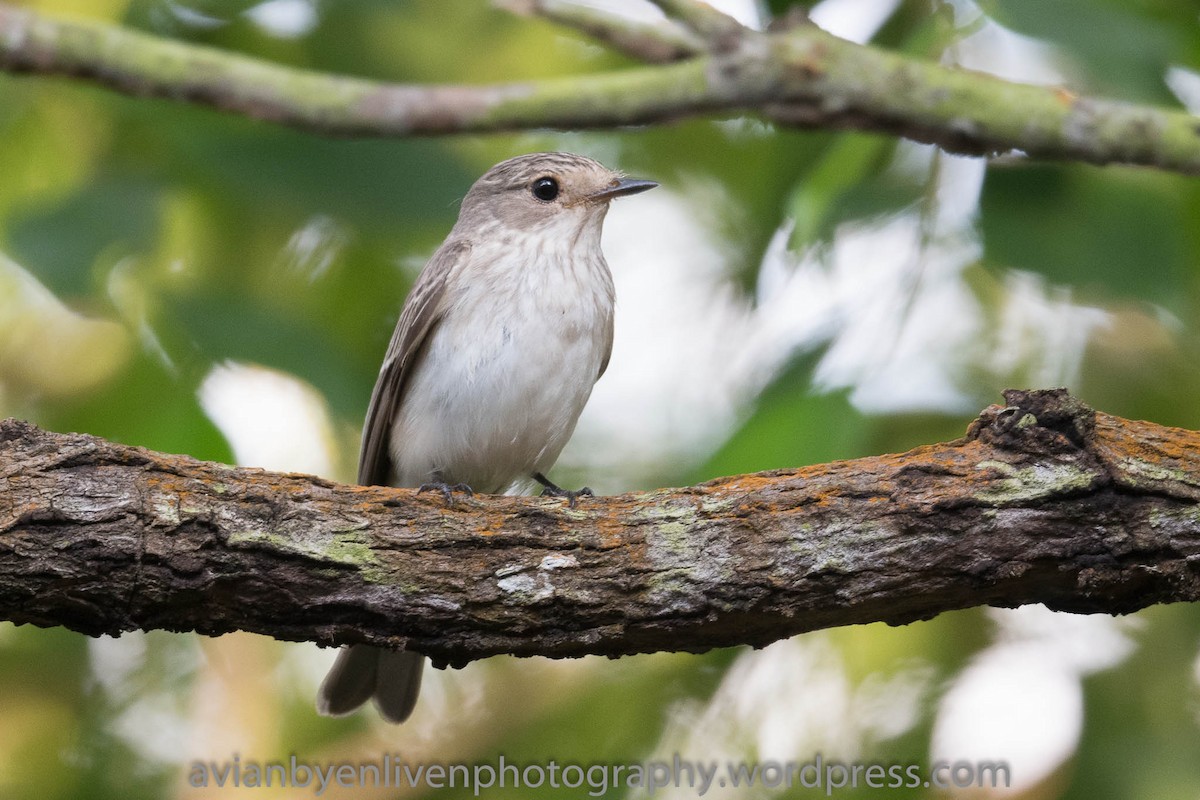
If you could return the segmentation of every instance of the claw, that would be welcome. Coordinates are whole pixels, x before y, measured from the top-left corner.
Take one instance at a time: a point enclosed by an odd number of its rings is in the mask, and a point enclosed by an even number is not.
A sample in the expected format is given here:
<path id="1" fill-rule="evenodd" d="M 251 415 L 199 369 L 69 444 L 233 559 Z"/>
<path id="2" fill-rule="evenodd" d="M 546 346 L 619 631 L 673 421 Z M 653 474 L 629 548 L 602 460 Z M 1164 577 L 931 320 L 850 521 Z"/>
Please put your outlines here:
<path id="1" fill-rule="evenodd" d="M 544 487 L 541 496 L 559 497 L 567 499 L 569 508 L 575 508 L 579 497 L 594 497 L 594 492 L 588 487 L 584 487 L 578 490 L 570 490 L 564 489 L 551 482 L 542 473 L 535 473 L 532 477 Z"/>
<path id="2" fill-rule="evenodd" d="M 420 494 L 426 491 L 439 491 L 442 495 L 448 505 L 453 505 L 453 492 L 458 491 L 463 492 L 467 497 L 472 497 L 474 493 L 470 486 L 464 483 L 449 484 L 442 481 L 433 481 L 425 483 L 418 487 L 417 494 Z"/>

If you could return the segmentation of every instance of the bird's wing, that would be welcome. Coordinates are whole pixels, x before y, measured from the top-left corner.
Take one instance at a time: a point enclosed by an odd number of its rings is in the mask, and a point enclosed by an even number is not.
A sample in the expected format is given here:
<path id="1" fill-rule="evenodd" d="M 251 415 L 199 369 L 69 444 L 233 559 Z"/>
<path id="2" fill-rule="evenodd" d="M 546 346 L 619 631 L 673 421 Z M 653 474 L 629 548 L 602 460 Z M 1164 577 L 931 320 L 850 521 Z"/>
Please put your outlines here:
<path id="1" fill-rule="evenodd" d="M 605 346 L 604 353 L 596 378 L 597 382 L 604 374 L 609 364 L 613 347 L 614 327 L 610 317 L 605 333 Z"/>
<path id="2" fill-rule="evenodd" d="M 422 272 L 407 299 L 392 337 L 371 398 L 364 427 L 358 467 L 358 483 L 362 485 L 387 485 L 391 470 L 388 443 L 393 422 L 403 401 L 407 382 L 424 349 L 424 345 L 444 313 L 443 298 L 448 276 L 469 257 L 471 246 L 468 241 L 446 242 L 433 256 Z"/>

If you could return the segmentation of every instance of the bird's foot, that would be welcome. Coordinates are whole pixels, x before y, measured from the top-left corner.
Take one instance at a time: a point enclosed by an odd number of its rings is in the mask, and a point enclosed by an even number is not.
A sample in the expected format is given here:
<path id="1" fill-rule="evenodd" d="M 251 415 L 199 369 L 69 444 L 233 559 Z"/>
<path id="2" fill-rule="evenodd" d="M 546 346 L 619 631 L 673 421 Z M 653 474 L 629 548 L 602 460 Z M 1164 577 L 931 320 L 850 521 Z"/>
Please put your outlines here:
<path id="1" fill-rule="evenodd" d="M 593 497 L 595 493 L 588 487 L 584 487 L 578 490 L 569 490 L 561 488 L 552 482 L 540 473 L 536 473 L 532 476 L 544 487 L 541 496 L 545 496 L 567 498 L 569 508 L 575 508 L 579 497 Z"/>
<path id="2" fill-rule="evenodd" d="M 453 505 L 453 492 L 458 491 L 463 493 L 468 497 L 472 497 L 474 493 L 470 486 L 464 483 L 449 484 L 443 481 L 435 480 L 435 481 L 424 483 L 417 489 L 417 495 L 427 491 L 437 491 L 441 493 L 448 505 Z"/>

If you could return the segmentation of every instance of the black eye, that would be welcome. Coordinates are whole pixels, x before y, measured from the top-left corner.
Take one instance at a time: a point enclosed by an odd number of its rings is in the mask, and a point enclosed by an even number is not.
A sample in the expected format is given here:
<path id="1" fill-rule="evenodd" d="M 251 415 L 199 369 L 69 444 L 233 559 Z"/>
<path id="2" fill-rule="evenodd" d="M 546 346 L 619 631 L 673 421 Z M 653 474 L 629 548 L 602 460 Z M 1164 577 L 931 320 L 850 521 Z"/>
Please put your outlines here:
<path id="1" fill-rule="evenodd" d="M 554 178 L 548 177 L 543 177 L 534 181 L 531 190 L 534 197 L 541 201 L 548 202 L 553 201 L 559 194 L 560 188 L 558 182 Z"/>

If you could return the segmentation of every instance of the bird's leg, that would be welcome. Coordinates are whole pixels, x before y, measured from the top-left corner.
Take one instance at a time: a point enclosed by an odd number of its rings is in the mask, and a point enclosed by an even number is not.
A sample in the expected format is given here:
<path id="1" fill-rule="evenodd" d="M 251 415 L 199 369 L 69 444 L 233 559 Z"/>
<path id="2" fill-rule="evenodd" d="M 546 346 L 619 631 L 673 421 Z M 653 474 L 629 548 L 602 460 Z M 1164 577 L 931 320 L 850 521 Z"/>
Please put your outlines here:
<path id="1" fill-rule="evenodd" d="M 470 498 L 474 493 L 471 487 L 465 483 L 448 484 L 439 472 L 435 472 L 432 476 L 433 480 L 422 484 L 418 488 L 417 494 L 420 494 L 428 490 L 433 491 L 439 491 L 443 496 L 447 504 L 453 505 L 453 492 L 458 491 L 462 492 Z"/>
<path id="2" fill-rule="evenodd" d="M 544 487 L 542 496 L 560 497 L 567 498 L 569 507 L 574 508 L 577 504 L 577 499 L 584 496 L 591 497 L 595 495 L 589 487 L 584 487 L 578 490 L 567 490 L 558 486 L 545 477 L 542 473 L 538 472 L 533 474 L 533 478 Z"/>

